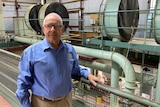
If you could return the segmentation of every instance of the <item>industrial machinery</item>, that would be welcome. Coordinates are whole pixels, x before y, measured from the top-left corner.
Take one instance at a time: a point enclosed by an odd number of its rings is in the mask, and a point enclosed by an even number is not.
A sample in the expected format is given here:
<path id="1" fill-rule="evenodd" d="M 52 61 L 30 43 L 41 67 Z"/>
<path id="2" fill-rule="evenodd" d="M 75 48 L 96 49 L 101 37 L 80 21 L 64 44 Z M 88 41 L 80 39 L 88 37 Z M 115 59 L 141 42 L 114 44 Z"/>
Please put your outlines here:
<path id="1" fill-rule="evenodd" d="M 80 21 L 82 26 L 75 30 L 71 29 L 69 23 L 73 21 L 69 16 L 70 16 L 66 7 L 61 3 L 55 2 L 35 5 L 31 6 L 27 9 L 24 17 L 19 17 L 14 19 L 15 23 L 15 34 L 14 41 L 22 42 L 23 43 L 32 44 L 43 39 L 43 33 L 41 30 L 42 21 L 47 14 L 51 12 L 57 12 L 63 19 L 64 24 L 66 31 L 62 39 L 73 44 L 76 51 L 79 55 L 79 63 L 83 66 L 85 66 L 91 69 L 91 72 L 100 77 L 104 82 L 104 84 L 98 84 L 95 88 L 86 80 L 82 78 L 78 79 L 80 81 L 73 80 L 74 85 L 73 90 L 73 107 L 94 107 L 98 106 L 107 107 L 160 107 L 160 96 L 159 92 L 160 88 L 160 68 L 159 55 L 160 49 L 159 45 L 160 41 L 160 0 L 143 0 L 142 2 L 147 5 L 145 9 L 142 9 L 140 0 L 103 0 L 100 6 L 98 12 L 84 12 L 81 20 L 77 19 L 77 21 Z M 85 16 L 90 16 L 96 15 L 89 20 L 90 24 L 88 26 L 84 20 Z M 96 104 L 99 100 L 98 98 L 102 99 L 101 105 Z M 151 3 L 155 3 L 154 7 L 151 7 Z M 101 77 L 105 74 L 104 78 Z M 88 36 L 89 33 L 92 36 Z M 75 34 L 74 36 L 73 31 Z"/>

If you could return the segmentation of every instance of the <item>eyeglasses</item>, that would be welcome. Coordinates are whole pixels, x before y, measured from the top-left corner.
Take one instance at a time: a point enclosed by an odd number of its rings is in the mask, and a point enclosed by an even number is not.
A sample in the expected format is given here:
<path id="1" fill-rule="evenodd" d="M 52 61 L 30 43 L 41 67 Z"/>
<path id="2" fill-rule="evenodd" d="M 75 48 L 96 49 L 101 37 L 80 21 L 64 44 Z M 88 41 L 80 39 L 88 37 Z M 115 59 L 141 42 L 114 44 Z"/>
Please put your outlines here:
<path id="1" fill-rule="evenodd" d="M 52 25 L 48 24 L 50 25 L 44 25 L 46 28 L 51 29 L 53 26 L 55 30 L 57 30 L 61 28 L 63 26 L 61 25 Z"/>

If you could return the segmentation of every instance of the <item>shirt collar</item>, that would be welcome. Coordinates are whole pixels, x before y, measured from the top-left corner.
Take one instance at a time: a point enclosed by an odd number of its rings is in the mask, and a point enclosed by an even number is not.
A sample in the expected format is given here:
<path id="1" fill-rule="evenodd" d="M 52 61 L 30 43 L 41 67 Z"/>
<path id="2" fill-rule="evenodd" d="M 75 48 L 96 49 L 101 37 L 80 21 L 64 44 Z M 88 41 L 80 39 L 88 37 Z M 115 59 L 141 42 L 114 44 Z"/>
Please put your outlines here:
<path id="1" fill-rule="evenodd" d="M 42 49 L 45 50 L 49 49 L 53 49 L 53 48 L 49 42 L 48 42 L 46 38 L 44 38 L 42 42 Z M 60 43 L 59 49 L 61 49 L 64 45 L 64 44 L 61 40 Z"/>

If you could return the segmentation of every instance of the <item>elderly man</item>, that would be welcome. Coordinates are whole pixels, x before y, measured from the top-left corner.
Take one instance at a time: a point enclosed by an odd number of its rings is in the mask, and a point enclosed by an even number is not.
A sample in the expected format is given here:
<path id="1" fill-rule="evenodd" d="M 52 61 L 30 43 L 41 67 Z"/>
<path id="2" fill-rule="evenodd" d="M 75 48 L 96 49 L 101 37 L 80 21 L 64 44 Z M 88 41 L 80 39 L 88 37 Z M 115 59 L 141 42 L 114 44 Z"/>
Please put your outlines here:
<path id="1" fill-rule="evenodd" d="M 56 13 L 50 13 L 45 17 L 42 28 L 45 38 L 40 42 L 34 44 L 25 49 L 22 55 L 21 59 L 19 63 L 19 72 L 20 70 L 17 80 L 17 84 L 18 88 L 17 89 L 16 94 L 19 100 L 23 107 L 72 107 L 72 97 L 71 93 L 72 87 L 72 81 L 71 79 L 73 76 L 84 77 L 90 81 L 93 85 L 96 85 L 96 82 L 101 82 L 97 77 L 89 73 L 88 70 L 79 66 L 76 53 L 74 49 L 71 44 L 65 43 L 60 40 L 61 36 L 64 31 L 64 28 L 62 18 Z M 28 91 L 31 90 L 31 93 Z M 31 101 L 30 99 L 31 96 Z"/>

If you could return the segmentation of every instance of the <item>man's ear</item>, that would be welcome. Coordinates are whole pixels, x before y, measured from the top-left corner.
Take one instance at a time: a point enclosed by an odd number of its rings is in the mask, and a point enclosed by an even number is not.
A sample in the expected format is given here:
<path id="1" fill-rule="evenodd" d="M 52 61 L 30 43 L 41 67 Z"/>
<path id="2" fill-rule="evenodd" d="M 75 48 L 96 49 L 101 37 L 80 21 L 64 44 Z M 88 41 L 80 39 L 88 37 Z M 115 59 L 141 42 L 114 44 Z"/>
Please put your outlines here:
<path id="1" fill-rule="evenodd" d="M 43 25 L 41 27 L 43 33 L 44 29 L 44 26 Z"/>
<path id="2" fill-rule="evenodd" d="M 44 33 L 44 26 L 42 24 L 41 28 L 43 36 L 45 36 Z"/>
<path id="3" fill-rule="evenodd" d="M 62 27 L 62 31 L 64 34 L 65 30 L 65 27 L 63 25 Z"/>

